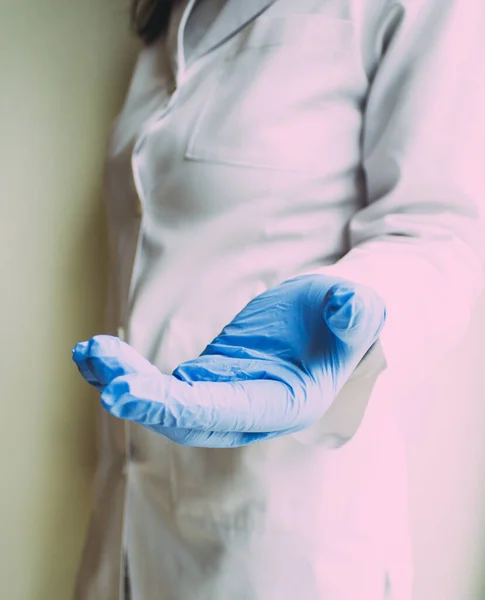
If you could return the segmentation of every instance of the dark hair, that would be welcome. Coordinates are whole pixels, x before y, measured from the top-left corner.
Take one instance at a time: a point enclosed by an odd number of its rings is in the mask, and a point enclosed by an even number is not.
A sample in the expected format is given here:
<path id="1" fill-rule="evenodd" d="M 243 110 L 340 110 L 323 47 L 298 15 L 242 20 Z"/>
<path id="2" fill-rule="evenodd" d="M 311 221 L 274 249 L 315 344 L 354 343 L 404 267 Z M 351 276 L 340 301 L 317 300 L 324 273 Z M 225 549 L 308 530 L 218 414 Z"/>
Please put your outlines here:
<path id="1" fill-rule="evenodd" d="M 172 6 L 176 0 L 131 0 L 131 23 L 133 31 L 141 38 L 146 45 L 148 45 L 155 41 L 167 28 Z"/>

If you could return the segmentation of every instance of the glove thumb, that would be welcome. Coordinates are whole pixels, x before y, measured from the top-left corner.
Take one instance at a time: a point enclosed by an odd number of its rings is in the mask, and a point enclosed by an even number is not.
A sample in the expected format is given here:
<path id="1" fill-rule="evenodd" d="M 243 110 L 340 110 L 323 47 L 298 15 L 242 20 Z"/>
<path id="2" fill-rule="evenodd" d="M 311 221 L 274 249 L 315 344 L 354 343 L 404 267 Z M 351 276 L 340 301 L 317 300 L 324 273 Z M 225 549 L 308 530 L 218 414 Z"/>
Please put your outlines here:
<path id="1" fill-rule="evenodd" d="M 380 332 L 385 320 L 385 307 L 379 296 L 369 289 L 361 287 L 354 287 L 338 284 L 331 287 L 327 293 L 324 301 L 323 316 L 327 325 L 334 335 L 347 344 L 355 346 L 372 343 Z"/>

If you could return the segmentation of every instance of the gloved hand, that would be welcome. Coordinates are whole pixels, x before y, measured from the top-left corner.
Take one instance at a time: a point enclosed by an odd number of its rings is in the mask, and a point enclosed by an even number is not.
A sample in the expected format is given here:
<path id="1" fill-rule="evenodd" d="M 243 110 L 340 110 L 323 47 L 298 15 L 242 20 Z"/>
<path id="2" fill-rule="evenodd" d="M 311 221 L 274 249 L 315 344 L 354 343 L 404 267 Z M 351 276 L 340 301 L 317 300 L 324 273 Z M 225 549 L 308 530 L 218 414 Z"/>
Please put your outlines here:
<path id="1" fill-rule="evenodd" d="M 97 336 L 74 347 L 73 358 L 85 379 L 100 390 L 102 404 L 113 415 L 136 422 L 181 444 L 210 447 L 236 447 L 302 430 L 323 416 L 354 369 L 377 338 L 385 320 L 385 310 L 382 300 L 369 288 L 336 277 L 318 274 L 301 276 L 288 280 L 253 299 L 198 357 L 178 365 L 171 376 L 163 374 L 127 344 L 111 336 Z"/>

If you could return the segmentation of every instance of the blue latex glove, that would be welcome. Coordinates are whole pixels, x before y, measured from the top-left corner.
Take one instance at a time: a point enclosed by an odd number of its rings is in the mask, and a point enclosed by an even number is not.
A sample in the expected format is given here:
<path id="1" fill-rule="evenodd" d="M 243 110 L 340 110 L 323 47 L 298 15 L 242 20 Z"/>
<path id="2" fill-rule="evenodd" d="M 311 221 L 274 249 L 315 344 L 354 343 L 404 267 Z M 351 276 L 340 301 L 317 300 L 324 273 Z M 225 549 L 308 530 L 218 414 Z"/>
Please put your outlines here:
<path id="1" fill-rule="evenodd" d="M 385 309 L 382 301 L 370 288 L 328 275 L 304 275 L 284 282 L 253 299 L 197 358 L 183 363 L 176 368 L 171 376 L 163 374 L 126 343 L 112 336 L 97 336 L 74 347 L 73 358 L 85 379 L 100 390 L 102 405 L 113 415 L 139 423 L 179 444 L 210 447 L 236 447 L 302 430 L 323 416 L 354 369 L 377 338 L 385 320 Z"/>

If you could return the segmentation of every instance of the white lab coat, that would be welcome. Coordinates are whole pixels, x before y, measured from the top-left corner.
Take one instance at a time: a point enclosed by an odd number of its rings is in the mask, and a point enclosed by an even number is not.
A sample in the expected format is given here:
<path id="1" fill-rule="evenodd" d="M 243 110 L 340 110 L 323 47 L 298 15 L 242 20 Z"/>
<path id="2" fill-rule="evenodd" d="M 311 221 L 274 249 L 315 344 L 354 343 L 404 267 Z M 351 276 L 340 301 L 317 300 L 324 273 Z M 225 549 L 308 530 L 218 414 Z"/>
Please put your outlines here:
<path id="1" fill-rule="evenodd" d="M 481 285 L 482 253 L 479 208 L 483 187 L 485 6 L 481 0 L 415 1 L 353 0 L 227 1 L 202 40 L 195 30 L 204 17 L 186 0 L 175 10 L 167 36 L 141 52 L 123 110 L 114 125 L 107 166 L 110 267 L 108 332 L 119 334 L 166 374 L 182 361 L 196 356 L 254 295 L 304 272 L 332 272 L 371 286 L 385 299 L 389 317 L 378 346 L 365 358 L 324 419 L 305 432 L 239 449 L 202 449 L 181 447 L 145 429 L 102 415 L 101 454 L 93 516 L 76 593 L 77 600 L 336 600 L 410 600 L 412 581 L 406 511 L 405 468 L 402 447 L 392 413 L 393 402 L 462 334 Z M 132 596 L 124 595 L 124 579 L 129 579 Z"/>

